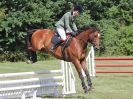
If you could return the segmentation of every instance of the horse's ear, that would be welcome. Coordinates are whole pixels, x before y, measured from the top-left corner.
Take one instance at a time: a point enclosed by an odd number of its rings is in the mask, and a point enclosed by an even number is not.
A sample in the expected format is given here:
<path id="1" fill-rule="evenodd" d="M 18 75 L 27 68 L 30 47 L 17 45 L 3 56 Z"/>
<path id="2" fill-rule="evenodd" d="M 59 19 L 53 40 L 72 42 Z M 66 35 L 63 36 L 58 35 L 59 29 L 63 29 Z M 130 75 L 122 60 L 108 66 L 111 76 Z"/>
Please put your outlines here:
<path id="1" fill-rule="evenodd" d="M 96 24 L 91 24 L 88 26 L 97 28 L 99 26 Z"/>
<path id="2" fill-rule="evenodd" d="M 83 33 L 83 29 L 78 29 L 77 34 L 81 33 L 82 31 Z"/>
<path id="3" fill-rule="evenodd" d="M 100 32 L 99 26 L 96 24 L 90 24 L 90 28 L 92 28 L 96 31 L 99 31 Z"/>
<path id="4" fill-rule="evenodd" d="M 85 25 L 81 27 L 79 32 L 82 32 L 88 29 L 89 27 L 89 25 Z"/>

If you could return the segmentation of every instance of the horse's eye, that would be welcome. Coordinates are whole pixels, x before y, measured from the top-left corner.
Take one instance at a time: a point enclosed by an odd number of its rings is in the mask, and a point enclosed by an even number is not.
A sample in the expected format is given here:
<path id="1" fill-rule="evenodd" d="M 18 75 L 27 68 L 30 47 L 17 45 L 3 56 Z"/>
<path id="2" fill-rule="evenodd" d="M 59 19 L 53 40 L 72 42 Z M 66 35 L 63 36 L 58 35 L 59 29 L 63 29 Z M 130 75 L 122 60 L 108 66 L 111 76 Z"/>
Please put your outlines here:
<path id="1" fill-rule="evenodd" d="M 99 36 L 98 35 L 94 35 L 95 38 Z"/>

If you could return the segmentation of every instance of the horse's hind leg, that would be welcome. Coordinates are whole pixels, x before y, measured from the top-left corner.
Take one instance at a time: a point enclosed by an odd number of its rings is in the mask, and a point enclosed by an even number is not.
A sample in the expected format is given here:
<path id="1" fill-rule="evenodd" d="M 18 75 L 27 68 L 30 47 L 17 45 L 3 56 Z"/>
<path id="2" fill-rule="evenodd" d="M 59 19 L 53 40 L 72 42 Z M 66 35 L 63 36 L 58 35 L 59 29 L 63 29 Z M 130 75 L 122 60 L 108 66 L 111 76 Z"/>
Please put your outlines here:
<path id="1" fill-rule="evenodd" d="M 81 65 L 85 73 L 87 78 L 88 86 L 89 88 L 88 89 L 89 91 L 92 87 L 92 84 L 89 72 L 86 65 L 86 60 L 85 59 L 81 61 Z"/>
<path id="2" fill-rule="evenodd" d="M 30 64 L 33 63 L 37 62 L 37 57 L 36 52 L 31 50 L 27 50 L 27 59 L 26 63 Z"/>
<path id="3" fill-rule="evenodd" d="M 77 71 L 80 79 L 81 79 L 81 83 L 82 87 L 83 88 L 85 93 L 89 92 L 88 91 L 86 84 L 85 86 L 84 78 L 82 74 L 80 61 L 77 60 L 72 63 L 74 64 Z"/>
<path id="4" fill-rule="evenodd" d="M 25 37 L 26 49 L 27 55 L 27 59 L 26 63 L 30 64 L 36 62 L 37 60 L 37 56 L 35 51 L 32 51 L 32 47 L 31 40 L 32 33 L 27 33 L 27 36 Z"/>

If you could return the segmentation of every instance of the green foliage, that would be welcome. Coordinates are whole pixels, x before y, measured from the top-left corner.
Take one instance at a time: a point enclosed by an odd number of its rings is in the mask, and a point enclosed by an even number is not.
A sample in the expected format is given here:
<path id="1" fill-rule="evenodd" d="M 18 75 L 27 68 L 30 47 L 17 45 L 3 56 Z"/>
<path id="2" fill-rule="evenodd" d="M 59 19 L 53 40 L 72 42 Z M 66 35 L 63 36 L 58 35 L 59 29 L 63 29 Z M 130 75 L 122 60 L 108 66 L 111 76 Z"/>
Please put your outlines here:
<path id="1" fill-rule="evenodd" d="M 0 54 L 0 62 L 3 61 L 8 61 L 13 62 L 24 61 L 25 59 L 25 52 L 15 51 L 17 52 L 6 52 L 2 54 Z"/>
<path id="2" fill-rule="evenodd" d="M 84 13 L 82 13 L 80 17 L 77 18 L 78 29 L 79 28 L 80 28 L 84 26 L 84 25 L 88 25 L 93 23 L 93 21 L 90 16 L 89 13 L 89 11 L 84 11 Z"/>
<path id="3" fill-rule="evenodd" d="M 102 27 L 104 27 L 102 31 L 101 44 L 102 48 L 101 46 L 101 52 L 104 53 L 105 53 L 109 55 L 115 54 L 115 51 L 116 47 L 114 46 L 117 41 L 118 41 L 117 36 L 116 36 L 118 31 L 114 29 L 114 28 L 109 21 L 104 21 L 100 24 L 102 24 Z"/>
<path id="4" fill-rule="evenodd" d="M 133 48 L 133 43 L 131 38 L 133 31 L 132 33 L 133 21 L 133 4 L 132 0 L 72 0 L 74 1 L 68 0 L 1 0 L 0 3 L 0 54 L 14 53 L 15 52 L 20 53 L 25 50 L 25 37 L 27 30 L 37 28 L 49 28 L 54 29 L 54 25 L 56 21 L 60 19 L 65 12 L 72 10 L 73 6 L 73 5 L 78 4 L 82 5 L 84 9 L 84 11 L 81 15 L 81 16 L 77 18 L 77 22 L 78 28 L 80 28 L 85 25 L 96 23 L 99 27 L 102 32 L 101 47 L 100 54 L 117 55 L 115 54 L 122 55 L 133 55 L 132 46 Z"/>
<path id="5" fill-rule="evenodd" d="M 121 54 L 128 55 L 133 55 L 133 37 L 132 39 L 133 35 L 133 25 L 129 25 L 131 26 L 125 26 L 121 27 L 119 31 L 120 31 L 117 35 L 117 36 L 119 40 L 117 42 L 118 48 L 117 46 L 116 52 L 120 53 L 119 54 L 123 53 Z"/>

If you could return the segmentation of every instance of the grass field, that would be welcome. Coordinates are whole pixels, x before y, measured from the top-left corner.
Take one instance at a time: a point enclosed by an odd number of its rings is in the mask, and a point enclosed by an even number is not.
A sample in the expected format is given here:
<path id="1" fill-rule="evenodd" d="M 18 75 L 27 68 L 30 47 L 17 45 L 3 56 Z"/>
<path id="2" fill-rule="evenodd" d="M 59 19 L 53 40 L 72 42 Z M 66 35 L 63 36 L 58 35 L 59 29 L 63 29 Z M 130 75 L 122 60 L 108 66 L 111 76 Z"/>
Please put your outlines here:
<path id="1" fill-rule="evenodd" d="M 76 89 L 77 93 L 71 96 L 67 96 L 66 99 L 133 99 L 133 74 L 101 74 L 97 74 L 97 76 L 92 78 L 93 85 L 95 89 L 91 91 L 87 94 L 84 94 L 80 84 L 80 81 L 74 67 L 73 68 L 75 74 L 76 80 Z M 0 63 L 0 73 L 5 73 L 18 72 L 35 71 L 45 69 L 59 69 L 60 67 L 60 61 L 58 60 L 49 60 L 45 61 L 40 61 L 34 64 L 27 64 L 24 62 L 20 62 L 14 63 L 6 62 Z M 126 61 L 126 63 L 133 63 L 133 61 Z M 121 63 L 120 61 L 114 62 L 117 63 Z M 107 63 L 111 63 L 115 61 L 111 61 Z M 116 69 L 120 69 L 120 67 L 118 68 L 114 68 Z M 45 97 L 48 99 L 50 97 Z M 129 69 L 133 69 L 133 68 L 129 68 Z M 54 99 L 52 98 L 50 98 L 50 99 Z M 102 68 L 105 69 L 107 68 Z M 111 69 L 113 68 L 108 68 Z"/>

